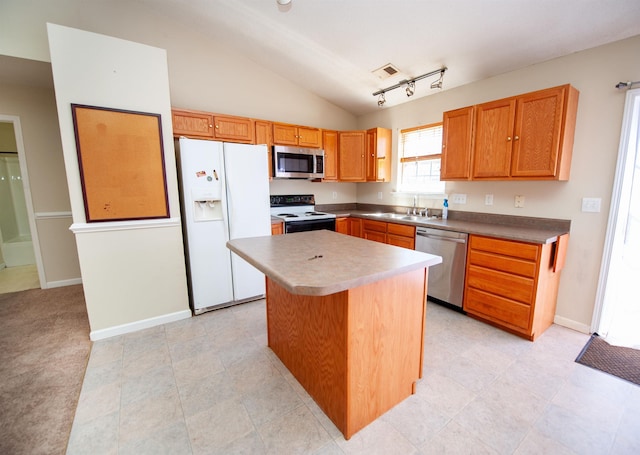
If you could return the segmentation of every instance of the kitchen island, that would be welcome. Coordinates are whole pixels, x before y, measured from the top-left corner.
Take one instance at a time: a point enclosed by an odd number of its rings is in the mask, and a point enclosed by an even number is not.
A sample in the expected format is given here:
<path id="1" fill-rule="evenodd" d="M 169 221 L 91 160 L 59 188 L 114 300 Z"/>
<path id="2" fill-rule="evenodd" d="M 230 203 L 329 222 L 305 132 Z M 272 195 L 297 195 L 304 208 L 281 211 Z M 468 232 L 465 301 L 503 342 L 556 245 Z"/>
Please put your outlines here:
<path id="1" fill-rule="evenodd" d="M 428 267 L 441 263 L 440 257 L 323 230 L 267 237 L 258 237 L 230 240 L 226 246 L 266 275 L 268 345 L 334 423 L 347 439 L 395 405 L 414 393 L 415 383 L 422 375 L 425 310 Z"/>

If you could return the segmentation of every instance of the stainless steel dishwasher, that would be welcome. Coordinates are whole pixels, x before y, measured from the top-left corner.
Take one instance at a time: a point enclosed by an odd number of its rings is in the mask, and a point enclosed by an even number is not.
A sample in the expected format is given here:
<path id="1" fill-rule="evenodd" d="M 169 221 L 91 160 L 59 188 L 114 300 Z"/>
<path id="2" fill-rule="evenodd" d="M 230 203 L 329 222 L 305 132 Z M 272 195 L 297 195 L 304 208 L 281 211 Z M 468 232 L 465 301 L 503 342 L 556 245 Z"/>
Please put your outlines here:
<path id="1" fill-rule="evenodd" d="M 461 311 L 463 298 L 468 234 L 432 228 L 416 227 L 415 250 L 440 256 L 442 257 L 442 264 L 430 267 L 428 273 L 428 288 L 427 293 L 430 300 L 450 306 Z"/>

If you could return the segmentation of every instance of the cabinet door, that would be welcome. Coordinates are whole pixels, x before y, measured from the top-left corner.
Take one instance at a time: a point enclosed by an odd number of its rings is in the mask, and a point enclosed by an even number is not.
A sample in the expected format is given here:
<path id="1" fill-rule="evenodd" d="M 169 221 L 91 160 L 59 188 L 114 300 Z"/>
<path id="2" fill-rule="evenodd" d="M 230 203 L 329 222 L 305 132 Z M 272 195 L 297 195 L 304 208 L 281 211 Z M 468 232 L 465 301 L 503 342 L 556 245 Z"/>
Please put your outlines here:
<path id="1" fill-rule="evenodd" d="M 254 139 L 254 127 L 252 119 L 240 117 L 220 116 L 213 116 L 214 124 L 214 138 L 228 141 L 246 143 L 253 143 Z"/>
<path id="2" fill-rule="evenodd" d="M 284 233 L 283 222 L 277 222 L 271 224 L 271 234 L 274 235 L 280 235 Z"/>
<path id="3" fill-rule="evenodd" d="M 510 177 L 514 120 L 516 103 L 515 98 L 509 98 L 479 105 L 476 109 L 475 136 L 473 155 L 473 169 L 472 174 L 473 178 L 488 178 L 492 179 L 501 178 L 506 178 Z"/>
<path id="4" fill-rule="evenodd" d="M 374 128 L 366 131 L 366 181 L 377 181 L 381 182 L 390 181 L 391 175 L 391 130 L 383 128 Z"/>
<path id="5" fill-rule="evenodd" d="M 565 95 L 565 86 L 536 92 L 518 97 L 516 107 L 513 153 L 511 172 L 512 177 L 555 177 L 557 169 L 560 141 L 561 129 L 563 121 L 563 102 Z"/>
<path id="6" fill-rule="evenodd" d="M 173 136 L 177 137 L 181 136 L 201 138 L 213 138 L 213 115 L 208 113 L 194 111 L 180 110 L 172 110 Z"/>
<path id="7" fill-rule="evenodd" d="M 273 140 L 274 144 L 279 145 L 289 145 L 294 146 L 298 145 L 297 131 L 297 127 L 294 125 L 275 123 L 273 125 Z"/>
<path id="8" fill-rule="evenodd" d="M 273 168 L 272 147 L 273 143 L 272 128 L 272 123 L 267 121 L 257 120 L 255 122 L 255 144 L 266 144 L 268 151 L 268 164 L 269 178 L 271 181 L 273 174 Z"/>
<path id="9" fill-rule="evenodd" d="M 338 132 L 336 131 L 323 130 L 322 134 L 323 140 L 324 158 L 324 167 L 325 175 L 323 180 L 328 181 L 334 181 L 338 179 L 338 158 L 339 154 L 338 143 Z"/>
<path id="10" fill-rule="evenodd" d="M 386 240 L 386 234 L 381 232 L 375 231 L 370 231 L 366 229 L 363 229 L 363 238 L 369 240 L 375 241 L 381 243 L 387 243 Z"/>
<path id="11" fill-rule="evenodd" d="M 348 131 L 339 133 L 339 158 L 338 175 L 340 181 L 344 181 L 361 182 L 366 180 L 365 171 L 365 131 Z"/>
<path id="12" fill-rule="evenodd" d="M 473 125 L 475 109 L 472 106 L 456 110 L 445 112 L 443 116 L 443 138 L 441 162 L 441 180 L 465 180 L 470 178 L 473 131 Z"/>
<path id="13" fill-rule="evenodd" d="M 322 144 L 322 137 L 321 130 L 317 128 L 312 128 L 299 126 L 297 129 L 297 134 L 298 144 L 300 147 L 317 148 L 321 148 Z"/>
<path id="14" fill-rule="evenodd" d="M 338 217 L 340 218 L 336 218 L 336 232 L 349 235 L 349 219 L 346 217 Z"/>
<path id="15" fill-rule="evenodd" d="M 362 219 L 356 218 L 349 218 L 349 235 L 357 237 L 362 237 Z"/>

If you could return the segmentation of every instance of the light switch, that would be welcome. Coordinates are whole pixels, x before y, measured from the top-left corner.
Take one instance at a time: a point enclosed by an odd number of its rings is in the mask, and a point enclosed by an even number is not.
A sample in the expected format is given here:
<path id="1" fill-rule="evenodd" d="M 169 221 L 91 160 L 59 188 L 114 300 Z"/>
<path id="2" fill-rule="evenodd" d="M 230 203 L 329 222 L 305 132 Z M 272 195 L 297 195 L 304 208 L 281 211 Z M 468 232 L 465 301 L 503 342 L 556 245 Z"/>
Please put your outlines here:
<path id="1" fill-rule="evenodd" d="M 582 201 L 582 212 L 600 212 L 601 208 L 601 198 L 583 198 Z"/>
<path id="2" fill-rule="evenodd" d="M 454 194 L 453 193 L 451 202 L 455 204 L 466 204 L 467 195 L 465 194 Z"/>
<path id="3" fill-rule="evenodd" d="M 485 197 L 485 205 L 493 205 L 493 194 L 486 194 Z"/>

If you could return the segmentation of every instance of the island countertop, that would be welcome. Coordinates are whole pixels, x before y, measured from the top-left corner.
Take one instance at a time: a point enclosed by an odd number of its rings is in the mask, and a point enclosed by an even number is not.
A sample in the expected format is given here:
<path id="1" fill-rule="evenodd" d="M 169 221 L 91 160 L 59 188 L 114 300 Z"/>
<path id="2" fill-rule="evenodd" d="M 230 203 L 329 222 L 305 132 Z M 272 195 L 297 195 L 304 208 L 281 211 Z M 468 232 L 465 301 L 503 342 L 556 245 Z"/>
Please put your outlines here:
<path id="1" fill-rule="evenodd" d="M 292 294 L 319 296 L 328 295 L 377 281 L 420 268 L 436 265 L 442 262 L 442 257 L 376 242 L 325 230 L 280 235 L 234 239 L 227 242 L 227 247 L 244 259 Z"/>

